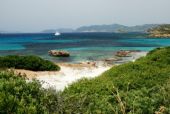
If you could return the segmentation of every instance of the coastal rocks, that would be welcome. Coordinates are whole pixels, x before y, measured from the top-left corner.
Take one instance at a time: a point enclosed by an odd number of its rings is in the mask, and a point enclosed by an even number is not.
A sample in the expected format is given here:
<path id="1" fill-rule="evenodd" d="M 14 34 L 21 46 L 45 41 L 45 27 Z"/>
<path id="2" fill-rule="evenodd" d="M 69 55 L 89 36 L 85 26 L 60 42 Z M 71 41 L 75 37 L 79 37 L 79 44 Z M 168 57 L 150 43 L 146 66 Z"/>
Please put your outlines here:
<path id="1" fill-rule="evenodd" d="M 104 61 L 109 62 L 118 61 L 122 59 L 120 58 L 107 58 L 109 59 L 105 59 Z"/>
<path id="2" fill-rule="evenodd" d="M 86 61 L 88 62 L 83 62 L 79 63 L 82 64 L 92 66 L 96 66 L 96 62 Z"/>
<path id="3" fill-rule="evenodd" d="M 161 34 L 159 33 L 155 34 L 157 33 L 153 33 L 148 36 L 152 38 L 154 37 L 155 38 L 170 38 L 170 34 Z"/>
<path id="4" fill-rule="evenodd" d="M 170 24 L 162 24 L 164 25 L 160 25 L 156 27 L 152 28 L 148 30 L 149 35 L 148 36 L 152 38 L 170 38 Z"/>
<path id="5" fill-rule="evenodd" d="M 131 54 L 131 51 L 123 50 L 119 50 L 121 51 L 117 51 L 116 56 L 121 57 L 131 57 L 130 52 Z"/>
<path id="6" fill-rule="evenodd" d="M 66 51 L 59 51 L 55 50 L 52 50 L 48 51 L 48 52 L 50 56 L 59 57 L 69 57 L 70 55 L 70 53 Z"/>

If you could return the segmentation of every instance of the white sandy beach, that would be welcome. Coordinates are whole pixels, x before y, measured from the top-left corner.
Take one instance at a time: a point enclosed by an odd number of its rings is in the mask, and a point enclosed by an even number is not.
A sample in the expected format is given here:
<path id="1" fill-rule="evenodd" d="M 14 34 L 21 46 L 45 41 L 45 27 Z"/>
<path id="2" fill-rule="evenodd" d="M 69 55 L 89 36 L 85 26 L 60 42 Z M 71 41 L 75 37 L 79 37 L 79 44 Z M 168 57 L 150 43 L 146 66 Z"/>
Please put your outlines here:
<path id="1" fill-rule="evenodd" d="M 58 91 L 61 91 L 70 84 L 71 84 L 76 81 L 83 78 L 93 78 L 100 75 L 101 74 L 106 71 L 110 69 L 113 65 L 108 65 L 106 64 L 102 61 L 98 61 L 97 60 L 96 65 L 90 64 L 84 64 L 86 63 L 80 64 L 70 64 L 66 63 L 60 64 L 58 65 L 62 68 L 61 69 L 60 71 L 52 71 L 36 72 L 25 70 L 16 70 L 16 72 L 21 72 L 19 73 L 23 74 L 25 73 L 28 77 L 30 79 L 34 78 L 42 82 L 42 86 L 45 88 L 49 88 L 51 87 Z M 132 52 L 132 57 L 130 57 L 126 60 L 129 61 L 134 61 L 140 57 L 145 56 L 146 54 L 146 52 Z"/>
<path id="2" fill-rule="evenodd" d="M 81 68 L 77 68 L 61 66 L 61 69 L 57 75 L 53 74 L 49 75 L 45 75 L 39 76 L 35 79 L 37 79 L 44 82 L 43 85 L 44 88 L 47 88 L 52 87 L 56 89 L 57 90 L 62 90 L 70 84 L 82 78 L 93 78 L 99 75 L 110 68 L 111 67 L 91 67 L 93 68 L 86 67 L 79 69 Z"/>

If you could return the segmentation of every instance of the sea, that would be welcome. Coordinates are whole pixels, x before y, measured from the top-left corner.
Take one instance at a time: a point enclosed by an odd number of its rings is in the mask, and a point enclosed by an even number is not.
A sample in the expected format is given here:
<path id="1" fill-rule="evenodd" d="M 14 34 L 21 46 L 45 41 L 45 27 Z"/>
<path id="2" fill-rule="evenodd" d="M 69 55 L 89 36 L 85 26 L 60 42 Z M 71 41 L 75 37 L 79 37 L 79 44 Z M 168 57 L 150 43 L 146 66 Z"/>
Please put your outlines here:
<path id="1" fill-rule="evenodd" d="M 120 50 L 134 50 L 145 51 L 147 52 L 154 49 L 158 47 L 170 46 L 170 38 L 148 38 L 148 34 L 142 33 L 61 33 L 58 37 L 57 35 L 56 37 L 54 33 L 21 33 L 10 34 L 4 33 L 6 34 L 0 34 L 0 56 L 13 55 L 36 55 L 48 60 L 50 60 L 56 62 L 60 62 L 77 63 L 83 61 L 105 60 L 103 59 L 114 57 L 116 52 Z M 71 55 L 72 56 L 66 58 L 58 57 L 52 57 L 48 55 L 48 50 L 63 50 L 68 51 Z"/>

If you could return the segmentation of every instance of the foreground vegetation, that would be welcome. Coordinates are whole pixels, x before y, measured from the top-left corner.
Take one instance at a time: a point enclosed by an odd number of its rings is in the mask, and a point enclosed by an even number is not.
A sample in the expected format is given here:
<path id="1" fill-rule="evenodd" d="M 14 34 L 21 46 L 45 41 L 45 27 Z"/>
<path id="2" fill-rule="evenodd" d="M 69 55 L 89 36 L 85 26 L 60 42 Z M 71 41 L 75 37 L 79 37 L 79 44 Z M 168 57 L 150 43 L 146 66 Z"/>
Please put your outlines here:
<path id="1" fill-rule="evenodd" d="M 24 77 L 17 76 L 12 73 L 1 71 L 0 76 L 0 113 L 32 113 L 30 114 L 39 113 L 45 113 L 68 114 L 72 113 L 87 114 L 128 114 L 154 114 L 152 113 L 161 114 L 170 114 L 170 51 L 170 47 L 166 48 L 160 48 L 152 51 L 145 57 L 139 59 L 135 62 L 132 62 L 115 67 L 112 68 L 104 73 L 100 76 L 94 79 L 89 80 L 87 79 L 83 79 L 71 85 L 61 93 L 55 93 L 54 91 L 42 89 L 38 81 L 34 81 L 29 83 L 25 81 Z"/>
<path id="2" fill-rule="evenodd" d="M 47 60 L 43 60 L 42 58 L 35 56 L 23 56 L 13 55 L 9 55 L 11 56 L 0 57 L 0 68 L 10 68 L 23 69 L 35 71 L 55 71 L 60 70 L 60 67 L 51 62 Z"/>
<path id="3" fill-rule="evenodd" d="M 48 113 L 50 114 L 56 112 L 58 106 L 58 95 L 55 91 L 51 90 L 46 90 L 41 88 L 41 84 L 37 81 L 33 80 L 33 81 L 28 83 L 23 76 L 16 75 L 12 72 L 2 71 L 0 73 L 0 114 L 41 114 Z"/>
<path id="4" fill-rule="evenodd" d="M 146 57 L 141 58 L 135 62 L 121 65 L 116 67 L 112 68 L 97 78 L 90 80 L 84 79 L 72 85 L 63 92 L 65 109 L 63 110 L 67 113 L 69 112 L 80 113 L 102 113 L 111 114 L 115 113 L 116 114 L 121 113 L 126 114 L 124 113 L 135 114 L 152 114 L 156 112 L 162 112 L 166 114 L 170 113 L 170 54 L 170 47 L 165 48 L 160 48 L 150 52 Z"/>

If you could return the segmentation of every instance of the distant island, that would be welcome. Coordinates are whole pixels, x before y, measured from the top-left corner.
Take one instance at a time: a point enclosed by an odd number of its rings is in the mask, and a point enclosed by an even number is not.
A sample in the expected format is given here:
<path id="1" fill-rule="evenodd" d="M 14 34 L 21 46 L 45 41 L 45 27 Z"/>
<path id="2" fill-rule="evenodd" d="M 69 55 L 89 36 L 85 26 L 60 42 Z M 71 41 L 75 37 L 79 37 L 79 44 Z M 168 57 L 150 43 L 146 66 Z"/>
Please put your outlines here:
<path id="1" fill-rule="evenodd" d="M 38 33 L 57 33 L 55 32 L 64 33 L 74 33 L 91 32 L 105 32 L 122 33 L 127 33 L 131 32 L 144 33 L 149 33 L 149 37 L 159 37 L 157 38 L 164 37 L 170 37 L 170 24 L 148 24 L 132 26 L 127 26 L 119 24 L 111 24 L 109 25 L 94 25 L 86 26 L 82 26 L 76 29 L 68 28 L 49 29 L 47 29 L 37 32 Z M 0 33 L 24 33 L 22 32 L 15 32 L 17 31 L 13 32 L 5 31 L 1 30 Z"/>
<path id="2" fill-rule="evenodd" d="M 84 26 L 79 28 L 75 31 L 82 32 L 111 32 L 120 33 L 135 32 L 143 32 L 141 33 L 145 32 L 143 33 L 147 32 L 148 29 L 158 26 L 158 24 L 148 24 L 140 25 L 132 26 L 128 26 L 117 24 L 113 24 L 109 25 L 100 25 Z"/>
<path id="3" fill-rule="evenodd" d="M 148 30 L 149 34 L 149 37 L 153 37 L 164 38 L 170 38 L 170 24 L 163 24 L 165 25 L 160 25 L 156 27 L 152 28 Z"/>
<path id="4" fill-rule="evenodd" d="M 55 33 L 57 31 L 63 33 L 79 32 L 110 32 L 121 33 L 134 32 L 138 32 L 145 33 L 149 30 L 147 29 L 151 29 L 151 28 L 159 26 L 159 24 L 148 24 L 140 25 L 132 26 L 128 26 L 117 24 L 112 24 L 108 25 L 96 25 L 86 26 L 82 26 L 76 29 L 65 28 L 59 29 L 51 29 L 40 31 L 43 33 Z"/>
<path id="5" fill-rule="evenodd" d="M 58 29 L 47 29 L 40 32 L 43 33 L 53 33 L 57 32 L 64 33 L 70 33 L 75 32 L 75 30 L 70 28 L 60 28 Z"/>
<path id="6" fill-rule="evenodd" d="M 149 37 L 165 38 L 169 38 L 170 36 L 170 24 L 148 24 L 132 26 L 128 26 L 117 24 L 112 24 L 110 25 L 96 25 L 86 26 L 82 26 L 74 30 L 74 29 L 67 28 L 57 29 L 51 29 L 40 31 L 43 33 L 55 33 L 57 31 L 63 33 L 67 33 L 84 32 L 106 32 L 123 33 L 133 32 L 144 33 L 148 33 L 149 35 Z"/>

